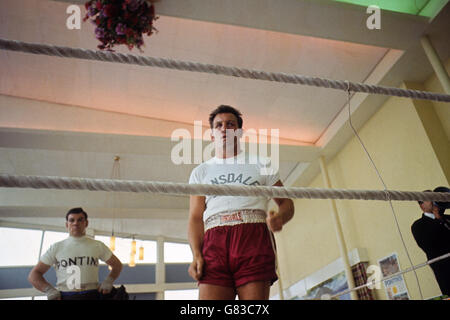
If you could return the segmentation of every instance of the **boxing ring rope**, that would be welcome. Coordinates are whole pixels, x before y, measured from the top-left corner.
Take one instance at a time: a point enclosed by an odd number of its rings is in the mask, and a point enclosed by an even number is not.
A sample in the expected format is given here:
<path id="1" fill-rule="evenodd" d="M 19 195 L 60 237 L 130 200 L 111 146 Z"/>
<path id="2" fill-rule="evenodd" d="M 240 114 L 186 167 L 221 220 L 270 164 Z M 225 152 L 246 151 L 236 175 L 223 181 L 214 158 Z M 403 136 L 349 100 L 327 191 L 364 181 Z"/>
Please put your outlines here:
<path id="1" fill-rule="evenodd" d="M 138 192 L 145 192 L 178 195 L 211 195 L 234 196 L 262 196 L 272 198 L 295 198 L 318 199 L 376 200 L 387 201 L 391 200 L 406 201 L 431 201 L 450 202 L 450 193 L 385 190 L 380 191 L 376 190 L 321 189 L 320 188 L 249 186 L 225 185 L 194 184 L 166 182 L 123 180 L 82 178 L 47 176 L 25 176 L 0 174 L 0 187 L 17 188 L 52 189 L 86 190 L 95 191 Z"/>
<path id="2" fill-rule="evenodd" d="M 450 102 L 450 95 L 423 91 L 381 86 L 339 80 L 335 80 L 292 74 L 268 72 L 233 67 L 175 60 L 171 59 L 151 57 L 102 51 L 41 44 L 24 42 L 15 40 L 9 40 L 0 38 L 0 49 L 36 54 L 92 60 L 121 63 L 164 68 L 229 76 L 270 81 L 336 89 L 346 91 L 360 92 L 427 100 Z"/>

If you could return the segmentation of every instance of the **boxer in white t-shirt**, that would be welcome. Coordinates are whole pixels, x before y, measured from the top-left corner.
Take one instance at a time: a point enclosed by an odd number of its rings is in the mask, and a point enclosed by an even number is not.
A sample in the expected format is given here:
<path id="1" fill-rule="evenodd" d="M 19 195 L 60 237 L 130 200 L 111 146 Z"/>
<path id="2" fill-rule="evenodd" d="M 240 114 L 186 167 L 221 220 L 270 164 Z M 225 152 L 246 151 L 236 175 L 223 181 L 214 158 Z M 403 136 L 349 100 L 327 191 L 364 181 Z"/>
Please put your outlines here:
<path id="1" fill-rule="evenodd" d="M 188 235 L 189 241 L 193 255 L 193 261 L 189 268 L 189 273 L 199 284 L 199 299 L 234 299 L 237 293 L 239 299 L 249 299 L 260 300 L 269 298 L 270 287 L 277 278 L 275 270 L 275 258 L 270 231 L 277 232 L 294 216 L 294 206 L 291 199 L 274 198 L 278 206 L 278 212 L 271 211 L 267 214 L 268 203 L 270 199 L 262 197 L 214 196 L 191 196 Z M 262 170 L 267 159 L 259 159 L 241 152 L 239 145 L 239 133 L 243 125 L 241 113 L 233 107 L 221 105 L 211 113 L 209 120 L 212 131 L 211 137 L 215 145 L 215 157 L 199 165 L 192 171 L 189 182 L 195 184 L 220 184 L 282 186 L 278 173 Z"/>
<path id="2" fill-rule="evenodd" d="M 33 286 L 40 291 L 45 292 L 49 300 L 95 300 L 100 298 L 100 294 L 108 294 L 112 289 L 114 280 L 118 277 L 122 269 L 122 264 L 106 245 L 99 241 L 93 239 L 86 236 L 86 229 L 88 225 L 88 220 L 87 213 L 81 208 L 72 208 L 66 215 L 66 224 L 69 234 L 68 238 L 52 245 L 40 259 L 38 263 L 30 272 L 28 279 Z M 106 262 L 112 269 L 106 279 L 99 285 L 98 278 L 99 259 Z M 56 288 L 46 281 L 43 276 L 52 266 L 55 267 L 57 279 Z"/>

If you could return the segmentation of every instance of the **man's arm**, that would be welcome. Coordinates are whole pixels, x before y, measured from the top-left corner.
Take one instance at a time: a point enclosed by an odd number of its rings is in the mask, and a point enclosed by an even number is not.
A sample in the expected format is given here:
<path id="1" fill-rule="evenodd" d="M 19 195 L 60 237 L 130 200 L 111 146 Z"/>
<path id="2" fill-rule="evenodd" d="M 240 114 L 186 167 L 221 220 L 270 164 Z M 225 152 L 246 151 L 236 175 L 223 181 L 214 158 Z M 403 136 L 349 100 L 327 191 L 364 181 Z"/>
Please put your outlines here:
<path id="1" fill-rule="evenodd" d="M 54 288 L 51 284 L 47 282 L 43 276 L 43 275 L 52 267 L 42 262 L 38 262 L 38 263 L 30 272 L 28 276 L 28 280 L 33 286 L 33 287 L 42 292 L 46 293 L 49 300 L 60 300 L 60 294 L 58 290 Z"/>
<path id="2" fill-rule="evenodd" d="M 427 259 L 430 252 L 430 247 L 432 250 L 432 246 L 428 239 L 430 238 L 430 234 L 428 236 L 423 227 L 423 223 L 419 220 L 418 220 L 411 226 L 411 230 L 414 238 L 417 244 L 424 252 L 427 256 Z"/>
<path id="3" fill-rule="evenodd" d="M 116 280 L 119 276 L 122 270 L 122 264 L 120 260 L 113 254 L 107 261 L 104 262 L 111 267 L 111 270 L 109 274 L 105 280 L 104 280 L 100 286 L 99 291 L 105 294 L 109 293 L 112 289 L 114 280 Z"/>
<path id="4" fill-rule="evenodd" d="M 111 270 L 109 274 L 109 277 L 113 278 L 114 280 L 118 278 L 122 270 L 123 266 L 120 260 L 113 254 L 105 263 L 111 267 Z"/>
<path id="5" fill-rule="evenodd" d="M 205 201 L 206 197 L 204 196 L 190 196 L 190 207 L 188 227 L 188 238 L 191 249 L 193 256 L 193 261 L 190 266 L 188 271 L 191 277 L 198 281 L 202 277 L 203 265 L 202 249 L 204 232 L 203 213 L 206 207 Z"/>
<path id="6" fill-rule="evenodd" d="M 41 262 L 38 262 L 38 263 L 30 272 L 28 276 L 28 280 L 33 286 L 35 288 L 40 291 L 44 292 L 45 288 L 49 286 L 51 284 L 47 282 L 43 276 L 43 275 L 52 267 Z"/>
<path id="7" fill-rule="evenodd" d="M 274 200 L 278 206 L 278 212 L 273 211 L 271 210 L 268 215 L 267 219 L 267 223 L 269 227 L 272 232 L 276 232 L 281 230 L 284 224 L 291 220 L 294 214 L 294 205 L 292 200 L 288 198 L 274 198 Z M 279 180 L 272 186 L 283 186 L 282 182 Z"/>

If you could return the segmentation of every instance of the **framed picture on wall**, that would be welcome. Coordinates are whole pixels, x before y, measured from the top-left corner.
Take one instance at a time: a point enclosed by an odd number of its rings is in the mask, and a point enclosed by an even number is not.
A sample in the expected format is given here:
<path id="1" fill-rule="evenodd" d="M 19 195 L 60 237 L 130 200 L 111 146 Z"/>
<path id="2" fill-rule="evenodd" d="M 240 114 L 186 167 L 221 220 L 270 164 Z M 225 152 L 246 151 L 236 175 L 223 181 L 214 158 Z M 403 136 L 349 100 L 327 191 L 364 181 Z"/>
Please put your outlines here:
<path id="1" fill-rule="evenodd" d="M 386 293 L 389 300 L 411 300 L 404 280 L 403 275 L 398 275 L 383 281 Z M 392 275 L 401 271 L 398 259 L 398 255 L 396 253 L 392 253 L 392 254 L 383 258 L 378 261 L 381 271 L 383 278 Z"/>

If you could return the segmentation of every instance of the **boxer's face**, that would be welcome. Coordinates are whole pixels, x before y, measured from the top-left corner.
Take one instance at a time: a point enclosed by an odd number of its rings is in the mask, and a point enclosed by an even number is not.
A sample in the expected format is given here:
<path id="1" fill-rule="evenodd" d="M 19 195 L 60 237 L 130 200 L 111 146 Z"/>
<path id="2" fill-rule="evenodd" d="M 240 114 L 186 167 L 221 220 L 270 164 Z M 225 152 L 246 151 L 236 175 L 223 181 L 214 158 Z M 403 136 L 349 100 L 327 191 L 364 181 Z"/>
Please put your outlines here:
<path id="1" fill-rule="evenodd" d="M 74 237 L 80 237 L 84 235 L 85 235 L 85 231 L 88 225 L 88 221 L 86 219 L 84 214 L 82 213 L 71 213 L 73 214 L 69 214 L 66 223 L 66 228 L 67 228 L 70 235 Z"/>
<path id="2" fill-rule="evenodd" d="M 239 138 L 239 133 L 235 131 L 238 130 L 238 121 L 235 115 L 231 113 L 220 113 L 215 116 L 213 122 L 213 126 L 212 131 L 211 138 L 216 144 L 216 146 L 231 147 L 237 143 L 237 139 Z M 227 134 L 227 129 L 228 131 L 228 137 Z"/>

